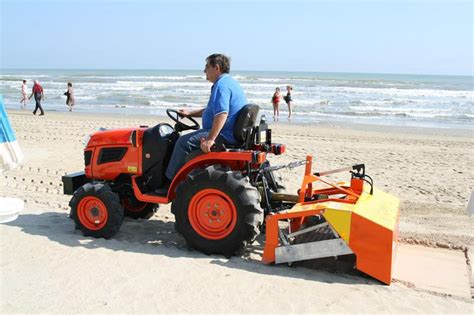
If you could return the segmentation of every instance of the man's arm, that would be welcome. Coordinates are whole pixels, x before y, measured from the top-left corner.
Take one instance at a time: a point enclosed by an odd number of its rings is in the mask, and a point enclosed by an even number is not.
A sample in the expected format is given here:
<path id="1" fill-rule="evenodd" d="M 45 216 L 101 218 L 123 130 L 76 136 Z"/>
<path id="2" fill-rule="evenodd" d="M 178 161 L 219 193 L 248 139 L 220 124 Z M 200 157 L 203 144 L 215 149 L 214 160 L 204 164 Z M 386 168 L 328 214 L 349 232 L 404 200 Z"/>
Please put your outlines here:
<path id="1" fill-rule="evenodd" d="M 228 113 L 224 112 L 215 116 L 213 122 L 212 127 L 206 139 L 202 138 L 201 141 L 201 150 L 205 153 L 211 152 L 210 151 L 211 146 L 215 143 L 215 140 L 219 134 L 226 122 L 228 115 Z"/>
<path id="2" fill-rule="evenodd" d="M 197 110 L 193 111 L 189 111 L 181 109 L 177 111 L 184 116 L 189 117 L 202 117 L 203 111 L 204 113 L 205 108 L 204 108 Z"/>

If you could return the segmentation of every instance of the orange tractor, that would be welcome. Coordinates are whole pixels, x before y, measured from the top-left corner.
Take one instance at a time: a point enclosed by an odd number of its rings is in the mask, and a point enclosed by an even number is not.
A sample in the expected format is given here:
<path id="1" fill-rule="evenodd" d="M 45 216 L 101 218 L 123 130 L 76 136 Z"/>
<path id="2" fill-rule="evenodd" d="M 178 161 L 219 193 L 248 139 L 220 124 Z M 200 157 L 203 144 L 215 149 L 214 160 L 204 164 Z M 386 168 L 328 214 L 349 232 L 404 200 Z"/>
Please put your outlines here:
<path id="1" fill-rule="evenodd" d="M 64 193 L 72 195 L 70 216 L 85 235 L 110 239 L 119 231 L 125 215 L 134 218 L 150 218 L 161 204 L 172 203 L 171 210 L 175 217 L 175 227 L 191 247 L 207 254 L 219 254 L 229 257 L 239 252 L 252 242 L 261 231 L 265 230 L 266 236 L 262 259 L 264 263 L 290 263 L 302 260 L 350 255 L 355 256 L 355 268 L 387 284 L 391 282 L 397 240 L 399 200 L 373 187 L 372 179 L 367 175 L 363 164 L 326 172 L 312 172 L 312 157 L 284 165 L 272 166 L 267 159 L 268 154 L 280 155 L 286 151 L 285 145 L 271 143 L 272 134 L 263 117 L 257 126 L 258 105 L 247 105 L 239 113 L 233 133 L 239 144 L 215 146 L 210 153 L 192 152 L 169 186 L 166 194 L 155 193 L 164 183 L 164 174 L 174 146 L 182 131 L 199 129 L 199 125 L 193 118 L 183 117 L 175 110 L 166 111 L 175 124 L 160 123 L 156 126 L 97 131 L 89 137 L 84 152 L 85 171 L 63 176 Z M 291 168 L 305 165 L 305 173 L 301 187 L 296 194 L 287 194 L 274 172 L 282 168 Z M 324 179 L 325 175 L 343 171 L 351 173 L 350 182 L 333 184 Z"/>

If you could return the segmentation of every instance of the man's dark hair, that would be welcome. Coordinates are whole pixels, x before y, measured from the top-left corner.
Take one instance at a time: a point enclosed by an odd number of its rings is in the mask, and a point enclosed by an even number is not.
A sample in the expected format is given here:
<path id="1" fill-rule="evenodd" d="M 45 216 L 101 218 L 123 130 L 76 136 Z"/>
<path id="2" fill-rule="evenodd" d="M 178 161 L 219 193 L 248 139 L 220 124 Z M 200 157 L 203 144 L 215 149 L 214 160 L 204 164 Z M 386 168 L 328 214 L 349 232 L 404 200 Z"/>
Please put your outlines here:
<path id="1" fill-rule="evenodd" d="M 210 66 L 214 67 L 218 64 L 222 73 L 229 73 L 230 71 L 230 58 L 222 54 L 212 54 L 206 58 L 206 64 L 207 62 Z"/>
<path id="2" fill-rule="evenodd" d="M 23 83 L 26 83 L 26 80 L 23 80 Z"/>
<path id="3" fill-rule="evenodd" d="M 67 85 L 71 87 L 72 87 L 72 83 L 70 82 L 69 81 Z"/>

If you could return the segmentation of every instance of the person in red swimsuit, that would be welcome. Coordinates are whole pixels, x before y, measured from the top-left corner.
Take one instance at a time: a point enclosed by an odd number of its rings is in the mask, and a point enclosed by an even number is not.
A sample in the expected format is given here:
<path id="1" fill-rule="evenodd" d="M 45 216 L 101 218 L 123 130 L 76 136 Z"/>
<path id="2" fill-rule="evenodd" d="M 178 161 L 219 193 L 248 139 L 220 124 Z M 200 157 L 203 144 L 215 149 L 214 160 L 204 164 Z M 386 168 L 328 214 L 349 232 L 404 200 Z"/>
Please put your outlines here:
<path id="1" fill-rule="evenodd" d="M 279 86 L 278 88 L 277 86 L 273 95 L 271 101 L 273 105 L 274 114 L 273 117 L 276 122 L 278 120 L 279 112 L 279 105 L 281 97 L 280 90 Z"/>

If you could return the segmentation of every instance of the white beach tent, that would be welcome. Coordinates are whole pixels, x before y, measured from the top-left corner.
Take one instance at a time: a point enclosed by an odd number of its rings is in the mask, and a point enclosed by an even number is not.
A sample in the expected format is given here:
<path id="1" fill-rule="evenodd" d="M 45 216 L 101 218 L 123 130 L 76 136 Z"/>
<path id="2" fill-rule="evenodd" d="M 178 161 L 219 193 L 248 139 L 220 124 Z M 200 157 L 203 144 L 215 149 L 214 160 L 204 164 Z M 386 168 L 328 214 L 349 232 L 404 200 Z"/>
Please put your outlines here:
<path id="1" fill-rule="evenodd" d="M 24 156 L 18 144 L 13 130 L 11 127 L 3 102 L 2 96 L 0 93 L 0 174 L 17 166 L 22 160 Z M 19 213 L 24 208 L 24 202 L 21 200 L 16 198 L 0 197 L 0 223 L 10 222 L 17 218 Z"/>

